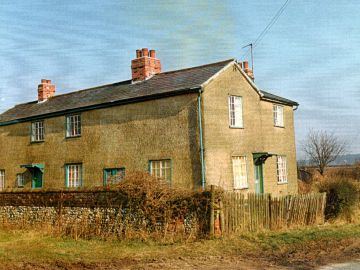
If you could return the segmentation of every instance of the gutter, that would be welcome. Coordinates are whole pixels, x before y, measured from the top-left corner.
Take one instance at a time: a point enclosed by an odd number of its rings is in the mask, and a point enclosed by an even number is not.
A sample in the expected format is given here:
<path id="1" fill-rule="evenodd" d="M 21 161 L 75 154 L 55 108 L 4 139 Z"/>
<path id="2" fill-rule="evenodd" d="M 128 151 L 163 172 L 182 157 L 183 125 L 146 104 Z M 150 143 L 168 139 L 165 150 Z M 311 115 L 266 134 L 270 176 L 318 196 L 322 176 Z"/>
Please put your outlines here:
<path id="1" fill-rule="evenodd" d="M 270 102 L 274 103 L 273 102 L 284 105 L 290 106 L 294 106 L 298 107 L 299 105 L 298 103 L 294 102 L 288 102 L 276 99 L 274 99 L 262 97 L 261 100 L 264 101 Z"/>
<path id="2" fill-rule="evenodd" d="M 200 152 L 201 170 L 201 183 L 202 189 L 204 192 L 205 188 L 205 176 L 204 157 L 204 151 L 203 140 L 202 121 L 201 102 L 201 95 L 202 91 L 200 88 L 198 98 L 198 120 L 199 128 L 200 146 Z"/>

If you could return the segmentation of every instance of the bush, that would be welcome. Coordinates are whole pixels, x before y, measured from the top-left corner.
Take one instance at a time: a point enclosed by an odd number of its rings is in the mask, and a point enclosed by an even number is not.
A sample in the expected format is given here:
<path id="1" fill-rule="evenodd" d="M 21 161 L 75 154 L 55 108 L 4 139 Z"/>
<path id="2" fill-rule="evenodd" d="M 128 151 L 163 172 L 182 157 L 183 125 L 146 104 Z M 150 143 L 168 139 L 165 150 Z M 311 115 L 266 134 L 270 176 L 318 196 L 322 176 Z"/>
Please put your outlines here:
<path id="1" fill-rule="evenodd" d="M 209 217 L 209 208 L 210 192 L 196 192 L 188 190 L 169 186 L 167 182 L 149 175 L 146 173 L 136 172 L 125 177 L 124 181 L 109 188 L 119 191 L 125 199 L 123 207 L 129 210 L 139 223 L 139 227 L 149 233 L 154 232 L 159 227 L 168 227 L 168 224 L 180 220 L 188 225 L 188 222 L 194 223 L 196 219 L 198 229 L 198 233 L 207 233 Z"/>
<path id="2" fill-rule="evenodd" d="M 105 187 L 96 187 L 68 190 L 44 190 L 36 192 L 8 191 L 0 193 L 0 227 L 17 228 L 25 229 L 32 228 L 48 228 L 48 232 L 64 235 L 69 235 L 75 238 L 85 238 L 98 237 L 104 239 L 116 238 L 121 239 L 159 239 L 169 241 L 200 238 L 206 236 L 209 230 L 210 204 L 210 191 L 198 192 L 170 186 L 167 182 L 144 173 L 128 173 L 124 180 L 117 184 L 109 185 Z"/>
<path id="3" fill-rule="evenodd" d="M 325 210 L 325 217 L 327 220 L 342 217 L 346 218 L 349 222 L 353 213 L 355 207 L 359 202 L 359 191 L 357 186 L 354 182 L 341 178 L 337 178 L 330 180 L 324 180 L 319 183 L 319 192 L 326 192 L 327 196 L 327 200 Z"/>

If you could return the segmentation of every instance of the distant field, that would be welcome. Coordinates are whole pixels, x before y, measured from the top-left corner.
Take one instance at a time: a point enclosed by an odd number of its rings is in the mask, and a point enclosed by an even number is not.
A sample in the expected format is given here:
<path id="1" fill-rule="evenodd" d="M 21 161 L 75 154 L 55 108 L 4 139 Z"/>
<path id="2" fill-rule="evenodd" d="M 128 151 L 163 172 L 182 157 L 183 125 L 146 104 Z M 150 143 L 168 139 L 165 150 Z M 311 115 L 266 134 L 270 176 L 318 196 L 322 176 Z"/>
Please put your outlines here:
<path id="1" fill-rule="evenodd" d="M 268 269 L 282 269 L 287 266 L 298 267 L 302 269 L 313 269 L 314 266 L 332 262 L 344 261 L 360 257 L 360 225 L 325 225 L 319 227 L 281 232 L 272 232 L 252 234 L 243 234 L 229 238 L 177 243 L 162 243 L 131 241 L 76 240 L 45 235 L 38 231 L 0 231 L 0 269 L 155 269 L 226 269 L 230 268 L 243 269 L 256 269 L 264 267 Z"/>

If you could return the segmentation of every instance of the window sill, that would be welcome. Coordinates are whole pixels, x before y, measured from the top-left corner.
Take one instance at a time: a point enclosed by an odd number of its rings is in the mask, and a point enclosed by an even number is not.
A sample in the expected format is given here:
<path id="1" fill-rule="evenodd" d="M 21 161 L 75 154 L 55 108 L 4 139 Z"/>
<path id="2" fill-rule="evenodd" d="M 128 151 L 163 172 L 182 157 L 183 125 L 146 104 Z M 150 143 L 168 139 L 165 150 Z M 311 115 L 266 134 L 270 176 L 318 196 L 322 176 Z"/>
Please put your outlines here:
<path id="1" fill-rule="evenodd" d="M 65 139 L 79 138 L 82 136 L 80 135 L 77 135 L 73 136 L 66 136 Z"/>
<path id="2" fill-rule="evenodd" d="M 244 127 L 230 126 L 229 127 L 229 128 L 234 129 L 244 129 Z"/>
<path id="3" fill-rule="evenodd" d="M 45 141 L 46 140 L 42 140 L 40 141 L 30 141 L 31 144 L 35 144 L 44 143 Z"/>
<path id="4" fill-rule="evenodd" d="M 69 187 L 65 186 L 65 189 L 71 191 L 78 191 L 82 189 L 83 187 L 84 186 L 73 187 Z"/>
<path id="5" fill-rule="evenodd" d="M 274 125 L 274 127 L 279 128 L 283 128 L 284 130 L 285 126 L 282 126 Z"/>
<path id="6" fill-rule="evenodd" d="M 234 190 L 245 190 L 250 188 L 248 187 L 237 187 L 235 188 L 234 186 Z"/>
<path id="7" fill-rule="evenodd" d="M 287 180 L 286 182 L 277 182 L 278 185 L 284 185 L 288 184 Z"/>

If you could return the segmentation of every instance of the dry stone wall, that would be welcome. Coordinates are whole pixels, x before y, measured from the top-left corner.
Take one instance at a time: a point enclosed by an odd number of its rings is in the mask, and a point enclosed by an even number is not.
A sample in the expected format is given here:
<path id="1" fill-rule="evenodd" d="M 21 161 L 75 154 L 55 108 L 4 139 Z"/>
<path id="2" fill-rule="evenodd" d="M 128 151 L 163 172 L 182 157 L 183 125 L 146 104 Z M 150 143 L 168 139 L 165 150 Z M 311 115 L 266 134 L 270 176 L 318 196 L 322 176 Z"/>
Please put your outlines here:
<path id="1" fill-rule="evenodd" d="M 15 228 L 38 228 L 76 237 L 93 237 L 91 236 L 126 238 L 130 235 L 166 235 L 170 232 L 177 235 L 180 231 L 183 236 L 196 236 L 203 232 L 208 225 L 200 225 L 207 214 L 207 205 L 206 196 L 195 198 L 183 198 L 173 204 L 180 203 L 180 208 L 177 208 L 169 213 L 160 206 L 157 215 L 145 208 L 141 207 L 142 198 L 135 199 L 138 206 L 130 202 L 133 198 L 128 198 L 126 194 L 116 191 L 46 191 L 41 192 L 0 192 L 0 226 Z"/>

